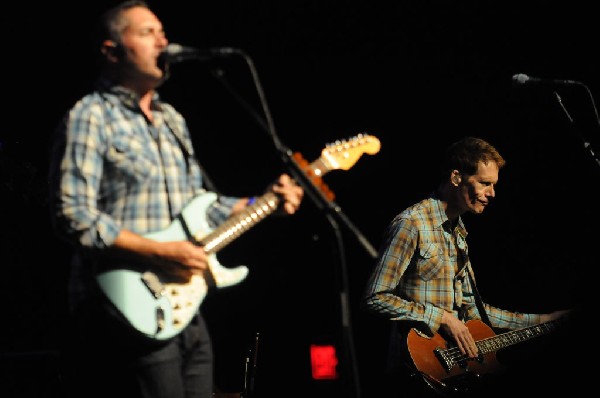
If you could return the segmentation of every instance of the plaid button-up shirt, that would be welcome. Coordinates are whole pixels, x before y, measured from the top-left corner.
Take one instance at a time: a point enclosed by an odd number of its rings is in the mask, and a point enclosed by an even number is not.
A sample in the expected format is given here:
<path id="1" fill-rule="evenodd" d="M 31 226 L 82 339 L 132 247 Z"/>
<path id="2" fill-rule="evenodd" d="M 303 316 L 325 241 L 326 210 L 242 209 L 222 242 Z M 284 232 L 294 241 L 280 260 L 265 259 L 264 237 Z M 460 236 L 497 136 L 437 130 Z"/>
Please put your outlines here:
<path id="1" fill-rule="evenodd" d="M 112 244 L 122 228 L 141 234 L 165 229 L 189 202 L 204 191 L 202 172 L 197 162 L 187 126 L 183 118 L 171 105 L 161 102 L 158 94 L 154 95 L 151 106 L 154 120 L 149 122 L 139 107 L 137 95 L 123 87 L 116 86 L 105 80 L 100 80 L 96 91 L 85 96 L 74 105 L 59 126 L 54 144 L 50 178 L 50 196 L 53 222 L 59 235 L 86 253 L 96 253 Z M 206 220 L 213 228 L 230 217 L 233 204 L 240 198 L 220 195 L 206 210 Z M 76 256 L 74 263 L 72 291 L 76 297 L 85 294 L 91 271 L 85 261 Z"/>
<path id="2" fill-rule="evenodd" d="M 473 319 L 481 319 L 476 303 L 471 281 L 468 275 L 471 264 L 469 260 L 466 229 L 460 216 L 454 229 L 452 229 L 441 202 L 434 194 L 429 197 L 409 207 L 394 218 L 387 229 L 382 248 L 366 288 L 365 304 L 368 310 L 385 316 L 393 320 L 411 321 L 423 326 L 423 331 L 432 334 L 438 332 L 444 311 L 452 312 L 466 321 Z M 513 329 L 530 326 L 540 322 L 540 315 L 519 313 L 500 309 L 485 303 L 484 307 L 493 327 Z"/>

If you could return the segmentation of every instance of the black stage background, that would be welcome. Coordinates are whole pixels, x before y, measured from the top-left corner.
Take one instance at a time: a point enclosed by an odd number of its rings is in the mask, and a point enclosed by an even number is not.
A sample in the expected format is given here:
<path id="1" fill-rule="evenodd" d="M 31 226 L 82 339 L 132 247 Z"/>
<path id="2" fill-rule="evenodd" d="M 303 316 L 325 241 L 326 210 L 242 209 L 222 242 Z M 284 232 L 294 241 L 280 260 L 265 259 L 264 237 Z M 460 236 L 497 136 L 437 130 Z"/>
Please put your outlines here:
<path id="1" fill-rule="evenodd" d="M 244 1 L 192 2 L 152 2 L 172 42 L 202 48 L 226 46 L 243 49 L 255 65 L 280 141 L 312 162 L 327 144 L 366 132 L 381 140 L 380 153 L 362 156 L 350 170 L 334 170 L 323 179 L 334 194 L 338 209 L 373 247 L 378 246 L 383 229 L 395 214 L 430 191 L 437 157 L 447 144 L 465 135 L 482 136 L 496 145 L 509 162 L 501 175 L 496 202 L 480 217 L 466 216 L 471 253 L 484 300 L 510 310 L 541 312 L 572 306 L 588 311 L 569 334 L 507 350 L 506 359 L 521 371 L 516 392 L 586 392 L 591 374 L 578 363 L 594 345 L 588 337 L 596 311 L 591 306 L 596 278 L 599 211 L 597 194 L 600 166 L 583 144 L 588 141 L 598 154 L 599 123 L 593 99 L 600 90 L 597 68 L 597 16 L 590 2 L 422 1 Z M 217 386 L 224 391 L 242 391 L 246 353 L 256 333 L 260 334 L 255 396 L 326 396 L 369 397 L 391 396 L 379 383 L 385 363 L 387 323 L 359 309 L 360 296 L 374 260 L 353 231 L 337 218 L 337 231 L 323 210 L 308 198 L 296 217 L 267 219 L 218 254 L 222 265 L 249 264 L 251 271 L 246 282 L 210 295 L 202 305 L 215 342 Z M 85 1 L 74 3 L 17 3 L 1 13 L 4 42 L 4 115 L 0 150 L 2 298 L 4 309 L 0 343 L 2 389 L 15 396 L 59 396 L 60 382 L 55 365 L 55 352 L 65 313 L 66 249 L 52 236 L 47 215 L 45 178 L 49 137 L 64 112 L 90 87 L 95 75 L 94 54 L 90 47 L 90 24 L 107 2 Z M 203 63 L 192 61 L 174 65 L 171 78 L 160 92 L 187 117 L 202 164 L 222 191 L 233 194 L 257 194 L 286 167 L 266 130 L 255 119 L 265 120 L 249 67 L 240 56 Z M 338 380 L 311 380 L 309 344 L 335 344 L 340 361 Z M 513 85 L 510 78 L 518 72 L 549 79 L 571 79 L 586 85 Z M 348 293 L 348 312 L 340 307 L 340 291 Z M 235 96 L 254 109 L 250 113 Z"/>

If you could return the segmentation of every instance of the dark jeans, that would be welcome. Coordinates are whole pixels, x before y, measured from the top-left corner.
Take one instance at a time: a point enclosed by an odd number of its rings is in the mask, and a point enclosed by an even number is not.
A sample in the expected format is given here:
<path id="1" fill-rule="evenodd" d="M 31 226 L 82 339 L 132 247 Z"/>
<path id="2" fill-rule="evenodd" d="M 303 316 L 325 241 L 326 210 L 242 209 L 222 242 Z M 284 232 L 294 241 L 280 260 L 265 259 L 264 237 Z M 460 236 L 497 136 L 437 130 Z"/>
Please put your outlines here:
<path id="1" fill-rule="evenodd" d="M 104 308 L 96 304 L 82 306 L 69 321 L 64 336 L 64 342 L 61 355 L 63 360 L 62 373 L 63 383 L 67 398 L 93 397 L 156 398 L 211 398 L 213 387 L 213 356 L 209 333 L 203 318 L 199 313 L 183 331 L 170 341 L 158 343 L 141 340 L 130 332 L 125 325 L 106 312 Z"/>

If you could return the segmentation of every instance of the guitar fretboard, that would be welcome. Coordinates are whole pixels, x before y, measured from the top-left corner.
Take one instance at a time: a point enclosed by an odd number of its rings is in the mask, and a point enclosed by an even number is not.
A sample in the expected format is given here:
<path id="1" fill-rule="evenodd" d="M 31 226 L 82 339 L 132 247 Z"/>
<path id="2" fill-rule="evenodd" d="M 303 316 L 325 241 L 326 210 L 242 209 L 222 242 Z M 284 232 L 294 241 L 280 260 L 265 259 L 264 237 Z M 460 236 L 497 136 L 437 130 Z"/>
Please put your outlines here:
<path id="1" fill-rule="evenodd" d="M 496 351 L 503 348 L 549 333 L 556 329 L 558 321 L 554 320 L 513 331 L 511 331 L 492 337 L 478 341 L 476 344 L 479 350 L 483 354 Z"/>
<path id="2" fill-rule="evenodd" d="M 268 193 L 257 199 L 252 205 L 248 206 L 241 212 L 231 217 L 211 233 L 199 240 L 204 249 L 207 254 L 216 253 L 277 209 L 279 202 L 279 198 L 273 193 Z"/>

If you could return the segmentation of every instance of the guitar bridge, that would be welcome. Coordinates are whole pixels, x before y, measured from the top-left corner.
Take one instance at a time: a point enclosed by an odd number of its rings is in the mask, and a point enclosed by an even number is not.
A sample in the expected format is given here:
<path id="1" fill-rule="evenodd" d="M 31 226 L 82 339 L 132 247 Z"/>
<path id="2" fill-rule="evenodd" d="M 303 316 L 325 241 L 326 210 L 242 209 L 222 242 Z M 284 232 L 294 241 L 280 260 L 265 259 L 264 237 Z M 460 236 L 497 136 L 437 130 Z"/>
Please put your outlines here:
<path id="1" fill-rule="evenodd" d="M 149 271 L 145 271 L 141 276 L 141 279 L 146 287 L 147 287 L 156 299 L 157 299 L 164 295 L 165 290 L 157 275 Z M 156 322 L 157 327 L 156 330 L 156 334 L 160 333 L 165 327 L 165 315 L 164 310 L 160 307 L 156 307 Z"/>
<path id="2" fill-rule="evenodd" d="M 162 308 L 158 307 L 156 310 L 157 326 L 156 334 L 160 333 L 165 327 L 165 316 L 164 311 Z"/>

